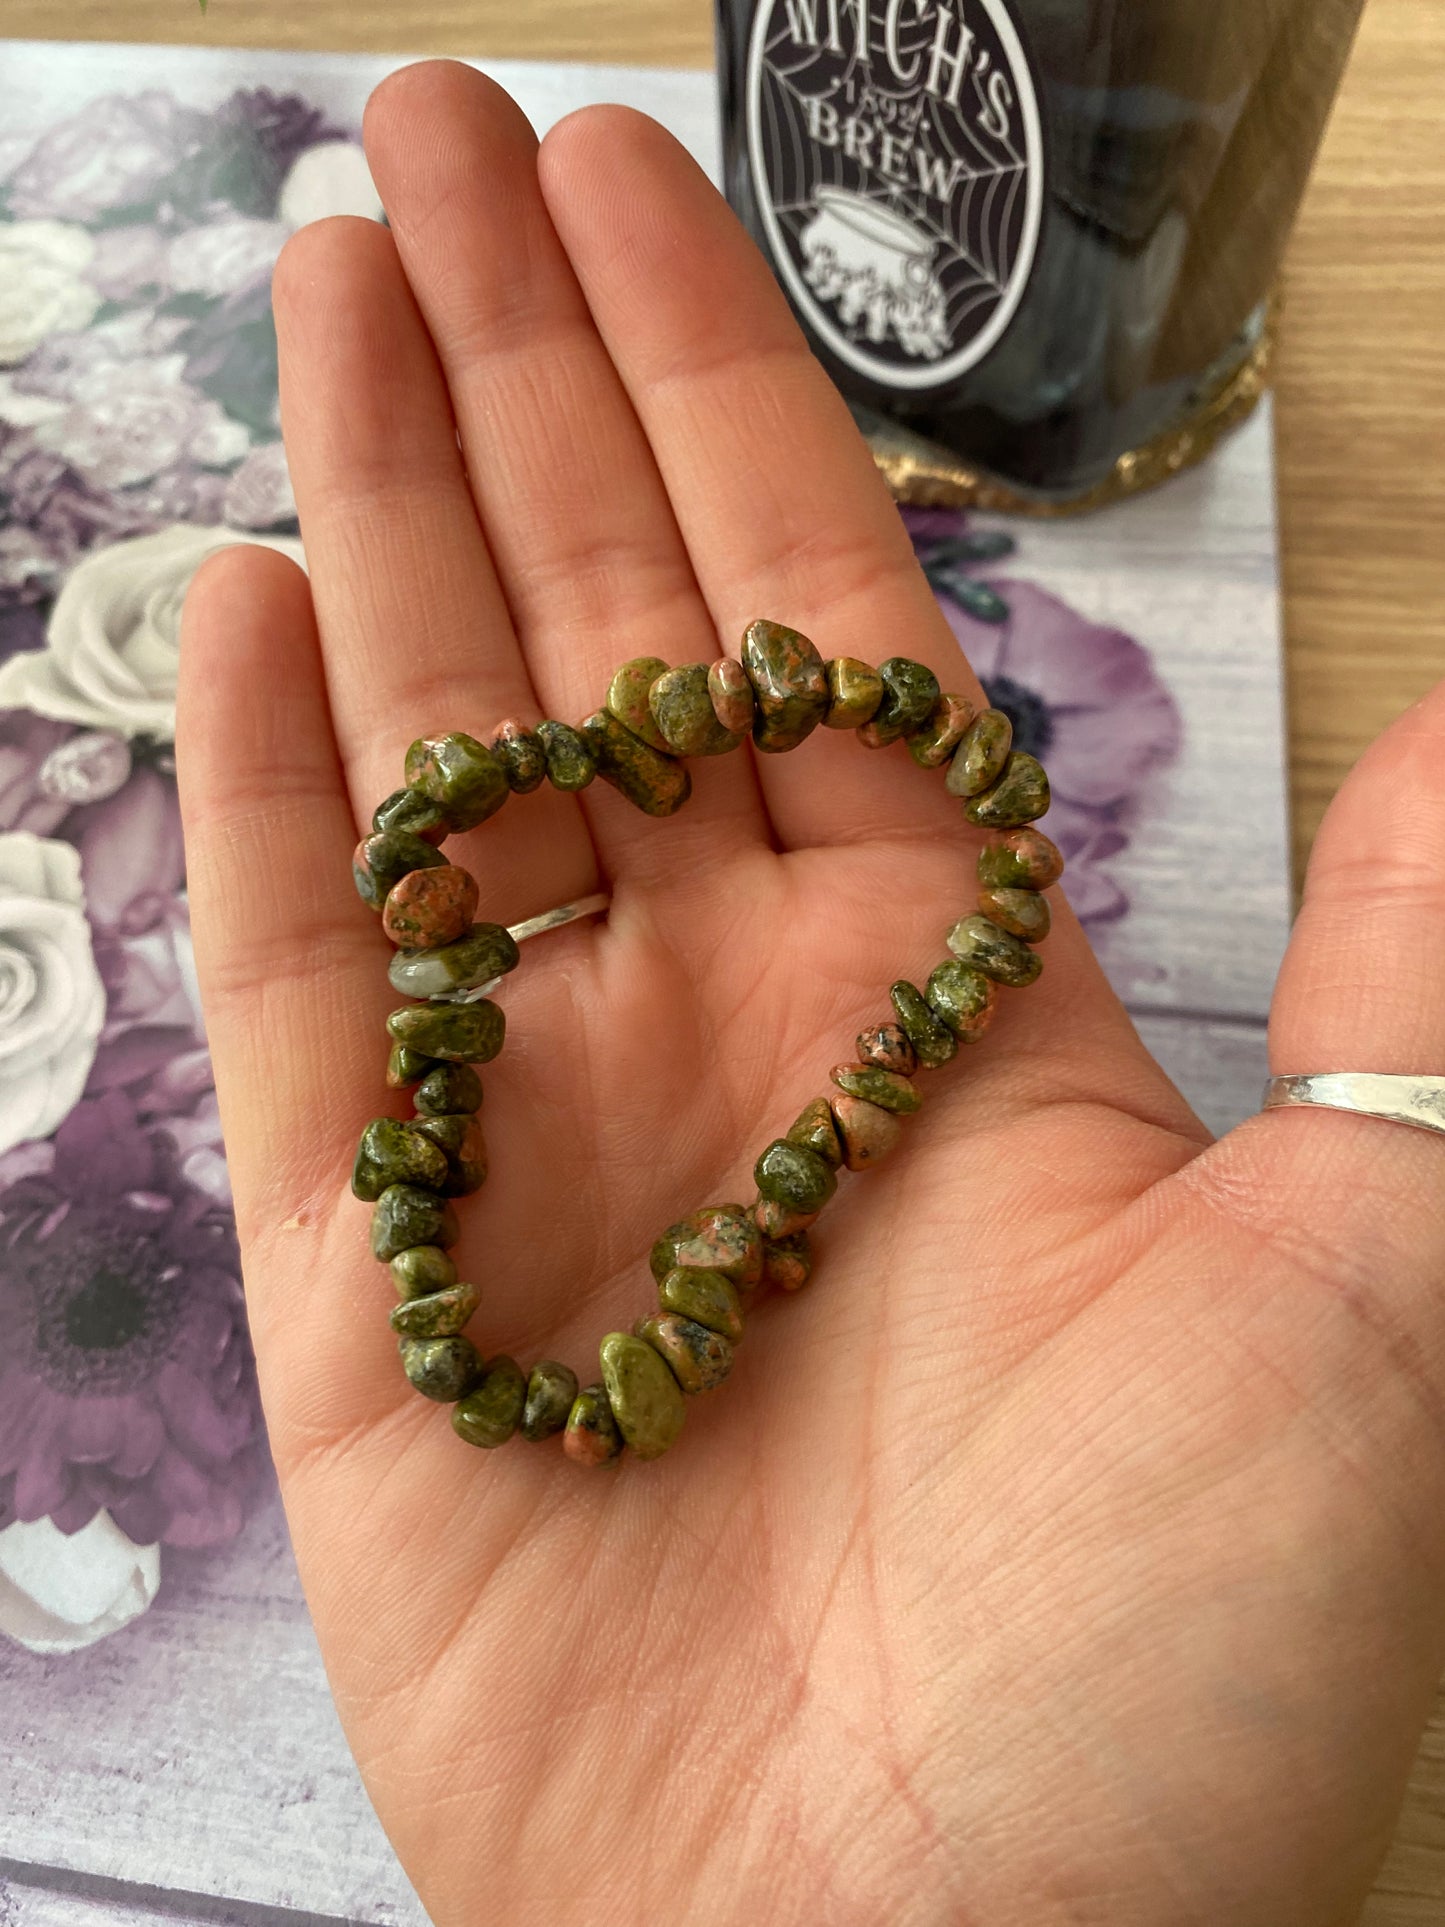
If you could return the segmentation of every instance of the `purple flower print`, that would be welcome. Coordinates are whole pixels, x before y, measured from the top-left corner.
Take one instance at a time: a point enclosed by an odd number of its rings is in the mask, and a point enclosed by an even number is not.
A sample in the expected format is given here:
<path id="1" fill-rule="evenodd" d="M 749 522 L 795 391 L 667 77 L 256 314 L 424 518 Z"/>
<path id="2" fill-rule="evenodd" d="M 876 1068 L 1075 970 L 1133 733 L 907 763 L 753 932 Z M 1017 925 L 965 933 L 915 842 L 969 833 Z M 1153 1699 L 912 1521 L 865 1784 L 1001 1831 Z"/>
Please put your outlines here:
<path id="1" fill-rule="evenodd" d="M 279 95 L 265 88 L 239 90 L 222 105 L 209 124 L 204 152 L 183 173 L 162 185 L 168 203 L 184 218 L 200 218 L 231 211 L 268 218 L 276 214 L 281 187 L 299 155 L 313 146 L 347 137 L 344 131 L 329 122 L 323 112 L 296 95 Z"/>
<path id="2" fill-rule="evenodd" d="M 88 535 L 109 533 L 110 501 L 99 493 L 67 487 L 74 480 L 61 457 L 37 445 L 32 431 L 0 426 L 0 499 L 5 505 L 7 519 L 11 527 L 36 529 L 63 538 L 73 536 L 83 541 Z"/>
<path id="3" fill-rule="evenodd" d="M 178 1144 L 161 1124 L 144 1125 L 128 1095 L 115 1092 L 79 1103 L 55 1136 L 51 1166 L 20 1177 L 0 1199 L 0 1521 L 51 1518 L 63 1532 L 76 1532 L 104 1508 L 133 1542 L 193 1546 L 222 1544 L 240 1529 L 264 1459 L 252 1357 L 245 1323 L 234 1234 L 227 1211 L 181 1174 Z"/>
<path id="4" fill-rule="evenodd" d="M 95 931 L 140 934 L 164 916 L 184 877 L 184 851 L 175 777 L 142 763 L 116 793 L 79 812 L 67 828 L 68 838 L 79 847 L 88 918 Z"/>
<path id="5" fill-rule="evenodd" d="M 171 241 L 167 261 L 169 285 L 177 291 L 218 298 L 229 295 L 263 277 L 269 276 L 289 231 L 282 223 L 233 214 L 222 220 L 191 228 Z"/>
<path id="6" fill-rule="evenodd" d="M 12 173 L 9 188 L 10 211 L 17 218 L 93 223 L 117 209 L 149 204 L 165 181 L 201 152 L 209 136 L 206 116 L 181 106 L 169 93 L 153 90 L 131 96 L 112 95 L 88 103 L 82 112 L 50 129 Z"/>
<path id="7" fill-rule="evenodd" d="M 43 718 L 23 709 L 0 711 L 0 832 L 25 831 L 49 838 L 72 808 L 69 802 L 45 792 L 40 785 L 40 773 L 51 757 L 76 733 L 72 725 Z"/>
<path id="8" fill-rule="evenodd" d="M 250 439 L 245 428 L 186 380 L 181 342 L 193 329 L 193 321 L 142 307 L 85 330 L 50 336 L 30 357 L 13 381 L 12 415 L 22 415 L 33 445 L 82 475 L 93 489 L 117 491 L 151 482 L 165 471 L 226 468 L 246 453 Z M 145 500 L 126 498 L 124 512 L 143 526 L 179 517 Z M 174 480 L 165 498 L 182 503 L 181 516 L 201 508 L 187 471 Z M 208 494 L 205 506 L 215 506 L 225 483 Z M 11 504 L 12 519 L 25 520 L 23 504 Z M 0 394 L 0 420 L 8 403 Z"/>
<path id="9" fill-rule="evenodd" d="M 1068 895 L 1076 913 L 1086 920 L 1121 915 L 1128 906 L 1123 893 L 1098 867 L 1126 845 L 1120 817 L 1151 775 L 1177 755 L 1181 739 L 1178 709 L 1144 648 L 1121 631 L 1090 622 L 1049 592 L 1024 581 L 992 577 L 985 585 L 1006 605 L 1004 621 L 984 621 L 967 613 L 947 595 L 939 595 L 943 612 L 994 706 L 1011 716 L 1016 746 L 1040 757 L 1048 768 L 1055 801 L 1047 827 L 1069 861 Z"/>
<path id="10" fill-rule="evenodd" d="M 99 1051 L 139 1029 L 166 1032 L 166 1061 L 180 1048 L 199 1044 L 199 1029 L 189 981 L 190 945 L 187 909 L 183 900 L 172 898 L 157 905 L 144 931 L 95 934 L 96 963 L 106 990 L 106 1022 Z M 144 1080 L 139 1042 L 130 1045 L 124 1061 L 130 1067 L 120 1079 L 110 1059 L 99 1074 L 106 1087 L 117 1081 L 130 1085 Z M 151 1075 L 163 1068 L 156 1062 Z"/>
<path id="11" fill-rule="evenodd" d="M 185 379 L 199 387 L 263 439 L 272 439 L 279 433 L 277 392 L 278 362 L 269 273 L 217 303 L 190 328 L 181 345 L 186 353 Z"/>
<path id="12" fill-rule="evenodd" d="M 1128 847 L 1129 835 L 1107 817 L 1055 796 L 1048 816 L 1041 826 L 1062 851 L 1067 867 L 1063 888 L 1076 915 L 1085 924 L 1112 921 L 1127 915 L 1130 900 L 1108 868 L 1109 861 Z"/>
<path id="13" fill-rule="evenodd" d="M 223 1176 L 218 1182 L 212 1167 L 223 1163 L 218 1126 L 197 1140 L 191 1114 L 200 1099 L 214 1100 L 191 949 L 188 910 L 183 896 L 184 854 L 178 798 L 169 765 L 170 751 L 154 745 L 131 744 L 111 731 L 79 732 L 52 752 L 40 775 L 69 753 L 66 775 L 102 787 L 113 778 L 112 759 L 139 751 L 139 764 L 110 793 L 79 809 L 66 821 L 67 836 L 78 846 L 96 963 L 106 994 L 105 1020 L 86 1090 L 92 1096 L 124 1088 L 144 1118 L 158 1118 L 185 1140 L 182 1149 L 206 1175 L 207 1195 L 229 1197 Z M 183 1174 L 197 1182 L 194 1170 L 183 1160 Z"/>
<path id="14" fill-rule="evenodd" d="M 0 588 L 0 664 L 14 654 L 43 647 L 45 633 L 44 616 L 34 604 L 7 605 Z"/>
<path id="15" fill-rule="evenodd" d="M 141 483 L 121 491 L 119 497 L 150 530 L 178 523 L 212 526 L 226 522 L 225 504 L 230 478 L 225 470 L 198 467 L 183 459 Z"/>
<path id="16" fill-rule="evenodd" d="M 46 756 L 36 776 L 36 786 L 43 797 L 63 802 L 68 807 L 99 803 L 117 794 L 129 779 L 135 762 L 131 745 L 125 737 L 111 730 L 81 730 L 62 739 Z"/>
<path id="17" fill-rule="evenodd" d="M 0 423 L 0 525 L 0 608 L 39 601 L 54 594 L 62 578 L 87 548 L 151 531 L 155 524 L 142 507 L 94 486 L 75 472 L 60 454 L 39 446 L 33 430 L 9 428 Z"/>
<path id="18" fill-rule="evenodd" d="M 255 447 L 233 473 L 227 483 L 221 512 L 215 519 L 235 528 L 263 530 L 296 527 L 297 510 L 283 443 L 277 441 Z"/>
<path id="19" fill-rule="evenodd" d="M 50 592 L 64 567 L 64 558 L 56 546 L 37 533 L 18 527 L 0 527 L 0 604 L 29 604 L 40 600 Z"/>
<path id="20" fill-rule="evenodd" d="M 222 126 L 246 131 L 255 152 L 264 159 L 265 170 L 274 192 L 278 189 L 299 156 L 306 148 L 348 137 L 347 130 L 330 121 L 322 110 L 296 94 L 279 95 L 268 87 L 238 90 L 223 105 L 217 115 Z"/>
<path id="21" fill-rule="evenodd" d="M 976 572 L 1012 551 L 1015 539 L 1003 530 L 974 528 L 954 512 L 912 512 L 905 517 L 945 616 L 993 705 L 1011 716 L 1016 747 L 1039 756 L 1047 765 L 1054 801 L 1045 826 L 1068 860 L 1065 888 L 1076 913 L 1087 922 L 1124 915 L 1128 899 L 1104 866 L 1127 845 L 1129 808 L 1154 773 L 1177 756 L 1181 743 L 1180 713 L 1144 646 L 1117 629 L 1094 623 L 1033 582 Z"/>
<path id="22" fill-rule="evenodd" d="M 13 380 L 16 392 L 68 403 L 78 399 L 85 378 L 99 371 L 112 383 L 124 383 L 130 378 L 124 364 L 153 360 L 173 349 L 191 325 L 185 318 L 162 314 L 152 307 L 140 307 L 83 330 L 51 334 L 31 355 Z"/>
<path id="23" fill-rule="evenodd" d="M 279 436 L 270 274 L 288 231 L 334 202 L 379 213 L 358 143 L 305 100 L 257 88 L 203 114 L 156 90 L 102 99 L 38 138 L 0 139 L 10 297 L 0 323 L 0 668 L 12 708 L 0 708 L 0 839 L 46 915 L 70 917 L 66 966 L 79 984 L 72 1035 L 38 1037 L 36 1063 L 17 1061 L 31 1104 L 0 1150 L 0 1521 L 122 1533 L 142 1546 L 222 1544 L 239 1528 L 266 1457 L 239 1283 L 229 1184 L 195 981 L 171 743 L 176 620 L 182 588 L 201 551 L 246 532 L 294 551 L 295 506 Z"/>
<path id="24" fill-rule="evenodd" d="M 149 223 L 137 223 L 103 229 L 95 238 L 95 250 L 85 276 L 107 302 L 128 302 L 144 295 L 154 298 L 169 285 L 169 244 L 166 235 Z"/>
<path id="25" fill-rule="evenodd" d="M 194 389 L 183 377 L 183 357 L 177 353 L 128 363 L 119 382 L 113 368 L 95 368 L 74 379 L 69 406 L 35 428 L 37 441 L 62 457 L 91 483 L 115 489 L 146 481 L 184 461 L 207 467 L 227 467 L 246 453 L 250 438 L 244 426 L 227 416 L 216 402 Z"/>

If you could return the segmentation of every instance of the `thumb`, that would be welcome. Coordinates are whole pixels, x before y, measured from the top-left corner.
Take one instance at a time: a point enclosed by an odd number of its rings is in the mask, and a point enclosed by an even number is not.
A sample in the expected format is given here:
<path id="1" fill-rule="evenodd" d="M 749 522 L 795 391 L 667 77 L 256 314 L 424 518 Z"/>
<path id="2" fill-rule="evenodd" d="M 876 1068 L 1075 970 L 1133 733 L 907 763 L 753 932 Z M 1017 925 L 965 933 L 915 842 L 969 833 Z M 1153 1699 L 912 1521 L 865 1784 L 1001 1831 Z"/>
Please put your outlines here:
<path id="1" fill-rule="evenodd" d="M 1204 1362 L 1232 1449 L 1243 1454 L 1265 1556 L 1251 1582 L 1258 1626 L 1287 1629 L 1288 1649 L 1262 1641 L 1249 1693 L 1250 1718 L 1270 1723 L 1275 1763 L 1294 1755 L 1321 1794 L 1305 1861 L 1328 1866 L 1323 1841 L 1352 1842 L 1361 1888 L 1388 1841 L 1445 1653 L 1445 1135 L 1348 1112 L 1305 1107 L 1271 1110 L 1249 1120 L 1167 1180 L 1187 1235 L 1176 1264 L 1207 1287 L 1197 1320 L 1174 1312 Z M 1374 743 L 1341 789 L 1320 832 L 1271 1013 L 1270 1058 L 1274 1073 L 1445 1073 L 1445 683 Z M 1249 1543 L 1241 1509 L 1225 1507 L 1220 1539 Z"/>
<path id="2" fill-rule="evenodd" d="M 1373 744 L 1340 789 L 1317 836 L 1303 900 L 1275 991 L 1268 1038 L 1274 1074 L 1357 1072 L 1445 1075 L 1445 689 L 1442 682 Z M 1271 1111 L 1249 1120 L 1189 1168 L 1187 1179 L 1255 1232 L 1258 1242 L 1324 1287 L 1358 1326 L 1357 1381 L 1361 1390 L 1385 1376 L 1424 1424 L 1416 1433 L 1438 1474 L 1445 1466 L 1445 1136 L 1347 1112 L 1301 1106 Z"/>
<path id="3" fill-rule="evenodd" d="M 1394 1073 L 1445 1073 L 1445 976 L 1439 965 L 1445 945 L 1445 689 L 1444 682 L 1403 715 L 1367 751 L 1334 800 L 1316 840 L 1301 910 L 1278 983 L 1271 1019 L 1270 1056 L 1274 1073 L 1354 1069 Z M 1398 1131 L 1384 1131 L 1388 1146 L 1398 1150 Z"/>

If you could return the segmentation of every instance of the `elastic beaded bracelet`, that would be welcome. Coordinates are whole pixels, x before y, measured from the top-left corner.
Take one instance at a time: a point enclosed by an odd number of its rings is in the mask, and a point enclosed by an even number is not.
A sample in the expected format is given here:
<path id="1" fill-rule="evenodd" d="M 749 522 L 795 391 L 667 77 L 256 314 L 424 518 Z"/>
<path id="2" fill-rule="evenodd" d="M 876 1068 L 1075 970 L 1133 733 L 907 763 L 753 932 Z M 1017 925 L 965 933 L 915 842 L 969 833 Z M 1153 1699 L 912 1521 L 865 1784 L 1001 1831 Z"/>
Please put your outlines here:
<path id="1" fill-rule="evenodd" d="M 727 1377 L 750 1310 L 769 1286 L 797 1291 L 812 1274 L 809 1230 L 837 1188 L 839 1170 L 866 1171 L 886 1156 L 922 1100 L 912 1074 L 941 1067 L 988 1029 L 1000 987 L 1023 987 L 1037 980 L 1051 913 L 1043 892 L 1063 874 L 1061 852 L 1031 825 L 1049 809 L 1049 783 L 1038 761 L 1013 747 L 1009 717 L 944 691 L 925 665 L 899 656 L 875 669 L 851 657 L 824 661 L 807 637 L 770 621 L 746 629 L 740 658 L 673 668 L 651 656 L 627 662 L 613 675 L 604 706 L 575 728 L 557 721 L 500 723 L 487 746 L 462 732 L 414 741 L 406 757 L 405 786 L 381 803 L 353 861 L 357 889 L 397 948 L 388 971 L 394 989 L 418 1000 L 391 1013 L 387 1085 L 413 1091 L 413 1119 L 375 1118 L 363 1131 L 351 1182 L 357 1197 L 375 1204 L 370 1247 L 390 1268 L 400 1301 L 390 1315 L 407 1379 L 426 1397 L 451 1404 L 456 1434 L 477 1447 L 562 1435 L 565 1454 L 584 1466 L 661 1455 L 679 1435 L 689 1396 L 715 1389 Z M 853 730 L 870 749 L 901 741 L 920 767 L 941 768 L 968 821 L 992 832 L 978 856 L 979 905 L 946 933 L 947 957 L 920 988 L 904 980 L 891 986 L 891 1018 L 857 1036 L 855 1057 L 756 1160 L 754 1202 L 703 1206 L 667 1228 L 650 1250 L 659 1311 L 600 1341 L 600 1380 L 583 1387 L 567 1365 L 543 1359 L 528 1374 L 506 1354 L 484 1360 L 463 1331 L 479 1300 L 448 1254 L 460 1235 L 452 1200 L 476 1190 L 488 1175 L 477 1070 L 502 1050 L 506 1017 L 489 995 L 519 961 L 519 941 L 607 906 L 595 896 L 510 928 L 475 920 L 478 885 L 437 847 L 543 783 L 577 792 L 599 775 L 646 814 L 672 815 L 691 794 L 684 757 L 727 753 L 749 737 L 763 754 L 794 749 L 819 725 Z"/>

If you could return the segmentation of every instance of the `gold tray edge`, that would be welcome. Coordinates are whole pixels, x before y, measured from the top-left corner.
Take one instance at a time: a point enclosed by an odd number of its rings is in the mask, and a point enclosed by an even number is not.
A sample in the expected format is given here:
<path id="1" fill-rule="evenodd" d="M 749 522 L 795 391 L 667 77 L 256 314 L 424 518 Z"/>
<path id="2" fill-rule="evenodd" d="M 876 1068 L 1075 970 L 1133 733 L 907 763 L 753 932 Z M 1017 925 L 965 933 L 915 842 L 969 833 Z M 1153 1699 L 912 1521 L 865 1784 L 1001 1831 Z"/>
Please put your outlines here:
<path id="1" fill-rule="evenodd" d="M 1080 495 L 1057 501 L 1023 493 L 940 450 L 936 453 L 885 446 L 873 434 L 868 437 L 875 463 L 896 500 L 908 506 L 939 508 L 972 508 L 1044 519 L 1056 519 L 1082 514 L 1153 488 L 1204 459 L 1228 433 L 1251 415 L 1269 386 L 1278 306 L 1272 303 L 1259 335 L 1243 362 L 1223 379 L 1189 419 L 1119 457 L 1108 476 Z"/>

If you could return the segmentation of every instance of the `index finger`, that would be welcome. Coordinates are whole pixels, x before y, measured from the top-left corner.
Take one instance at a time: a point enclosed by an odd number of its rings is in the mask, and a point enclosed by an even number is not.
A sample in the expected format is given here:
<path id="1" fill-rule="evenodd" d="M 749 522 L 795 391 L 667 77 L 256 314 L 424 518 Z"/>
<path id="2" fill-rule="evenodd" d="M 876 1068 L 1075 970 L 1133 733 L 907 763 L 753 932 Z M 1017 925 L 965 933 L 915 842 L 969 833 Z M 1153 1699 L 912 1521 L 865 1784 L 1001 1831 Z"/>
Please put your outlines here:
<path id="1" fill-rule="evenodd" d="M 926 663 L 948 688 L 980 701 L 981 692 L 934 600 L 896 510 L 844 402 L 811 352 L 756 247 L 690 156 L 656 123 L 629 109 L 585 109 L 558 124 L 542 144 L 539 167 L 544 195 L 596 321 L 646 431 L 704 594 L 729 648 L 751 618 L 769 617 L 810 634 L 824 656 L 853 655 L 873 664 L 900 654 Z M 818 731 L 797 756 L 762 756 L 759 770 L 775 824 L 789 847 L 858 841 L 859 832 L 932 836 L 958 831 L 959 813 L 936 772 L 918 771 L 906 757 L 869 755 L 829 731 Z"/>

